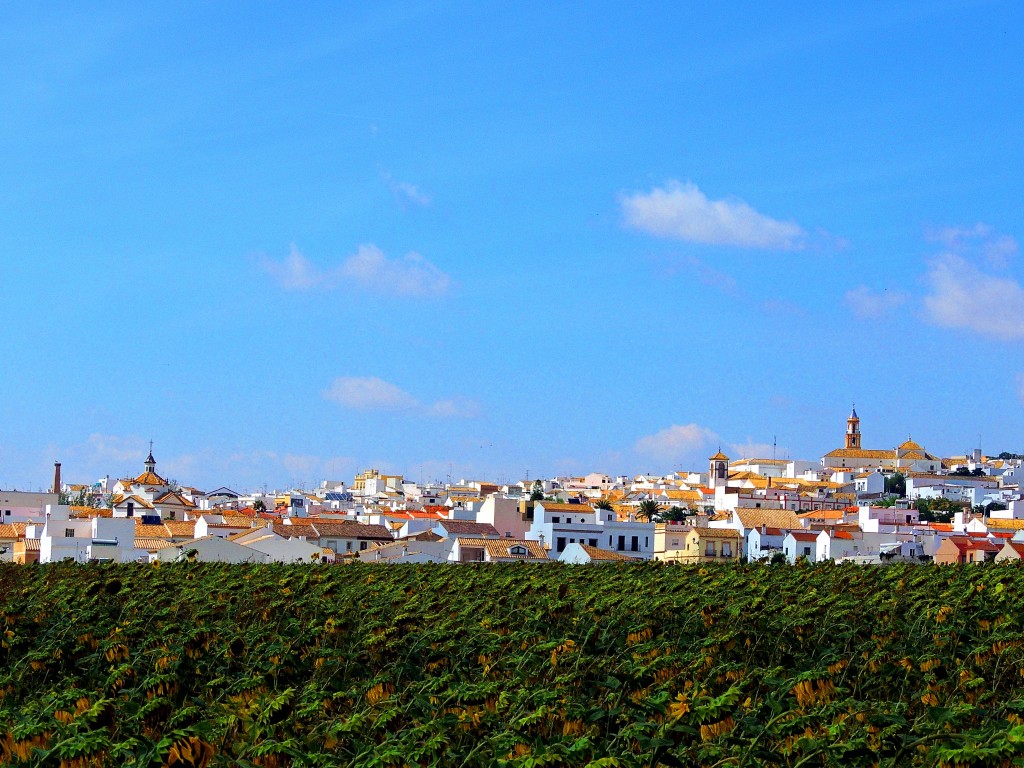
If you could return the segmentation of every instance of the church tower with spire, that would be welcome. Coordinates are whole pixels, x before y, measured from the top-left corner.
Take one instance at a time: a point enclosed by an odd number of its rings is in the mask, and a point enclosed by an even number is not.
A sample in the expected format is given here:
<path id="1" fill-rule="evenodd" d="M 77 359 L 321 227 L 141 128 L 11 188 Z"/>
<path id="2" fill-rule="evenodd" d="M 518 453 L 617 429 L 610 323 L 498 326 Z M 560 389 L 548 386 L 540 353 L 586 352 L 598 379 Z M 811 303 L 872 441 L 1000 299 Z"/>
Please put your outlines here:
<path id="1" fill-rule="evenodd" d="M 860 420 L 854 406 L 850 415 L 847 420 L 847 426 L 845 444 L 845 449 L 860 449 L 861 445 Z"/>

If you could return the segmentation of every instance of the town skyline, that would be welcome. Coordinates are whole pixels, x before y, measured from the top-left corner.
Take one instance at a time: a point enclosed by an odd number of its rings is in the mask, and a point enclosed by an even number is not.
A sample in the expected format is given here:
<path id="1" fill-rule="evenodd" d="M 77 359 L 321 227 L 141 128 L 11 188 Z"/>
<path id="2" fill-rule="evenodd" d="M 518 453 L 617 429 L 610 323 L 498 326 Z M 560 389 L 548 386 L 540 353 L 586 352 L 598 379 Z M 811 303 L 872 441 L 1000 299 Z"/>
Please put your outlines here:
<path id="1" fill-rule="evenodd" d="M 713 450 L 760 454 L 774 441 L 787 456 L 814 458 L 836 444 L 850 402 L 862 408 L 866 442 L 887 448 L 912 437 L 935 453 L 1017 450 L 1024 427 L 1024 277 L 1021 254 L 1024 7 L 1012 2 L 910 2 L 891 8 L 732 3 L 703 8 L 600 2 L 578 6 L 395 2 L 364 8 L 315 3 L 296 8 L 95 4 L 81 9 L 42 3 L 8 12 L 0 52 L 12 75 L 0 84 L 0 242 L 6 372 L 0 379 L 0 487 L 45 485 L 55 458 L 78 478 L 134 467 L 151 438 L 167 471 L 194 484 L 286 485 L 377 466 L 419 477 L 577 474 L 597 469 L 658 472 L 698 463 Z"/>
<path id="2" fill-rule="evenodd" d="M 868 452 L 897 449 L 897 442 L 890 445 L 874 442 L 869 438 L 867 443 L 861 444 L 860 420 L 855 404 L 844 422 L 846 428 L 828 449 L 812 456 L 794 456 L 774 443 L 724 444 L 713 439 L 715 435 L 703 435 L 707 456 L 699 457 L 692 446 L 688 449 L 692 458 L 674 465 L 643 470 L 627 467 L 589 467 L 577 472 L 546 472 L 527 468 L 518 473 L 500 472 L 488 474 L 457 472 L 454 463 L 431 465 L 444 471 L 441 475 L 426 476 L 420 468 L 405 468 L 381 462 L 358 465 L 352 462 L 331 467 L 331 472 L 317 477 L 291 477 L 283 482 L 234 483 L 230 477 L 218 476 L 200 470 L 199 477 L 210 479 L 204 484 L 189 476 L 178 476 L 177 469 L 195 469 L 191 463 L 184 463 L 174 457 L 161 461 L 164 472 L 174 483 L 210 488 L 229 487 L 248 493 L 262 490 L 311 489 L 326 481 L 344 481 L 370 469 L 407 478 L 410 482 L 450 484 L 466 481 L 512 484 L 527 480 L 574 476 L 597 473 L 613 477 L 666 476 L 674 473 L 703 472 L 708 459 L 723 452 L 734 462 L 746 459 L 792 461 L 803 464 L 820 462 L 823 469 L 835 466 L 826 459 L 837 449 L 865 448 Z M 120 468 L 120 474 L 105 472 L 98 479 L 106 477 L 112 484 L 122 477 L 131 476 L 145 455 L 147 462 L 154 459 L 154 441 L 150 440 L 142 446 L 138 460 Z M 961 451 L 934 452 L 938 458 L 968 458 L 973 454 L 997 457 L 1004 452 L 1019 455 L 1015 451 L 1004 449 L 987 454 L 978 446 L 969 446 Z M 0 489 L 17 490 L 41 490 L 46 486 L 43 481 L 21 485 L 6 483 L 0 478 Z M 74 475 L 73 479 L 65 476 L 67 482 L 92 483 L 98 478 L 81 476 L 83 471 L 71 465 L 67 467 Z M 918 443 L 910 432 L 897 441 L 932 454 L 929 445 Z M 850 443 L 851 419 L 856 420 L 856 442 Z M 126 447 L 117 460 L 138 452 Z M 670 432 L 662 437 L 667 441 L 677 440 L 678 436 Z M 95 467 L 100 459 L 94 457 L 85 465 Z M 683 427 L 683 436 L 688 439 L 690 427 Z M 57 460 L 57 464 L 65 466 L 66 462 Z"/>

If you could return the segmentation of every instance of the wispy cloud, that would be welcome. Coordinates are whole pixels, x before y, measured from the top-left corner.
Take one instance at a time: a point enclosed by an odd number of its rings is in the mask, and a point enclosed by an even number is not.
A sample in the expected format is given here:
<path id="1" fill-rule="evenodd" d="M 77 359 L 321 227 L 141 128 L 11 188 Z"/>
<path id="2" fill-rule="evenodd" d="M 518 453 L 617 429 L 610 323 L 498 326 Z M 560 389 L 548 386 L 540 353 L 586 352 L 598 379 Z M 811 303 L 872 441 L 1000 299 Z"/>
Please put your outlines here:
<path id="1" fill-rule="evenodd" d="M 359 246 L 356 252 L 338 264 L 325 268 L 318 267 L 293 245 L 288 255 L 280 261 L 264 257 L 260 259 L 260 267 L 285 289 L 299 291 L 349 288 L 379 294 L 416 297 L 437 297 L 446 294 L 452 283 L 447 274 L 417 252 L 411 252 L 400 258 L 389 259 L 376 245 L 368 244 Z"/>
<path id="2" fill-rule="evenodd" d="M 337 377 L 330 387 L 322 393 L 324 398 L 351 409 L 363 411 L 404 411 L 426 416 L 443 419 L 460 418 L 474 418 L 480 415 L 481 411 L 479 404 L 471 400 L 460 398 L 448 398 L 429 403 L 424 403 L 414 396 L 396 385 L 376 377 Z"/>
<path id="3" fill-rule="evenodd" d="M 738 290 L 737 280 L 731 275 L 715 268 L 695 256 L 682 256 L 675 260 L 669 272 L 675 272 L 681 269 L 685 269 L 692 273 L 700 283 L 708 287 L 717 289 L 726 294 L 736 294 Z"/>
<path id="4" fill-rule="evenodd" d="M 734 246 L 775 250 L 792 250 L 804 247 L 808 234 L 797 223 L 778 220 L 762 214 L 743 201 L 735 198 L 711 200 L 692 182 L 671 181 L 646 193 L 622 194 L 620 202 L 627 226 L 655 236 L 702 244 Z"/>
<path id="5" fill-rule="evenodd" d="M 1011 259 L 1018 251 L 1018 242 L 1011 236 L 998 233 L 992 226 L 980 222 L 971 227 L 947 227 L 929 230 L 926 234 L 927 239 L 943 244 L 948 251 L 961 255 L 985 259 L 993 268 L 1005 268 Z"/>
<path id="6" fill-rule="evenodd" d="M 371 245 L 364 245 L 343 263 L 340 269 L 340 276 L 366 291 L 396 294 L 406 296 L 435 296 L 447 293 L 451 282 L 449 276 L 419 254 L 413 251 L 400 259 L 388 259 L 380 249 Z"/>
<path id="7" fill-rule="evenodd" d="M 426 207 L 430 206 L 432 201 L 431 197 L 414 184 L 393 178 L 390 173 L 383 173 L 384 180 L 395 199 L 403 208 L 412 205 L 419 207 Z"/>
<path id="8" fill-rule="evenodd" d="M 416 407 L 420 404 L 412 395 L 393 384 L 376 377 L 340 377 L 335 379 L 330 388 L 323 393 L 325 398 L 338 403 L 346 407 L 358 410 L 404 410 Z"/>
<path id="9" fill-rule="evenodd" d="M 634 447 L 637 452 L 653 458 L 668 461 L 676 461 L 691 457 L 693 453 L 714 444 L 718 439 L 717 433 L 705 427 L 693 423 L 685 425 L 673 425 L 651 435 L 645 436 L 636 441 Z"/>
<path id="10" fill-rule="evenodd" d="M 1024 339 L 1024 288 L 1012 277 L 987 274 L 959 255 L 946 254 L 931 260 L 926 276 L 929 292 L 923 299 L 926 321 L 941 327 L 968 330 L 978 334 L 1005 341 Z"/>
<path id="11" fill-rule="evenodd" d="M 894 311 L 907 302 L 909 295 L 900 291 L 890 291 L 886 289 L 879 291 L 873 291 L 866 286 L 860 285 L 846 293 L 844 297 L 844 305 L 856 316 L 863 319 L 873 319 L 883 317 Z"/>

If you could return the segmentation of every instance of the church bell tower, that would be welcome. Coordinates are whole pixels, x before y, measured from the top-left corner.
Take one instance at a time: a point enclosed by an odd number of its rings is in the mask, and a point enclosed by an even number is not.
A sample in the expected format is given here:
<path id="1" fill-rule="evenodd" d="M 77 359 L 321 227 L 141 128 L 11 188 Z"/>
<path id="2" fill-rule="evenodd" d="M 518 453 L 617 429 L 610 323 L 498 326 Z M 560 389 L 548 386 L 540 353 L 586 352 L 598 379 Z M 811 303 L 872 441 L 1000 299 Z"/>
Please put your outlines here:
<path id="1" fill-rule="evenodd" d="M 854 406 L 850 415 L 847 420 L 847 424 L 845 449 L 860 449 L 861 445 L 860 420 L 857 414 Z"/>

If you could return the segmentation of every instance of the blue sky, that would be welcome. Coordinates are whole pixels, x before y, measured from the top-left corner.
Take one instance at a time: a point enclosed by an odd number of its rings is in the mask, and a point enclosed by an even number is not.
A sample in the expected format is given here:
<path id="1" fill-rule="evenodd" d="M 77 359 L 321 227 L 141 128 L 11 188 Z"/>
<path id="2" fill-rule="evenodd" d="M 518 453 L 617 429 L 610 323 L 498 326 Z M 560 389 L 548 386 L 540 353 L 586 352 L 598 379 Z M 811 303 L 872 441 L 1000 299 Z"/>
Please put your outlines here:
<path id="1" fill-rule="evenodd" d="M 1024 297 L 1021 240 L 1024 8 L 1017 2 L 931 2 L 889 4 L 809 3 L 587 3 L 399 2 L 340 9 L 333 3 L 172 3 L 23 4 L 0 11 L 0 265 L 5 319 L 0 328 L 0 488 L 45 486 L 57 457 L 72 481 L 138 471 L 152 438 L 160 470 L 186 484 L 251 488 L 313 482 L 373 465 L 425 479 L 468 476 L 496 479 L 593 470 L 628 473 L 699 466 L 720 445 L 731 455 L 765 452 L 776 437 L 779 455 L 814 459 L 839 444 L 851 402 L 858 403 L 866 447 L 891 447 L 910 434 L 933 452 L 1024 450 Z"/>

